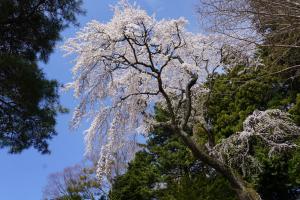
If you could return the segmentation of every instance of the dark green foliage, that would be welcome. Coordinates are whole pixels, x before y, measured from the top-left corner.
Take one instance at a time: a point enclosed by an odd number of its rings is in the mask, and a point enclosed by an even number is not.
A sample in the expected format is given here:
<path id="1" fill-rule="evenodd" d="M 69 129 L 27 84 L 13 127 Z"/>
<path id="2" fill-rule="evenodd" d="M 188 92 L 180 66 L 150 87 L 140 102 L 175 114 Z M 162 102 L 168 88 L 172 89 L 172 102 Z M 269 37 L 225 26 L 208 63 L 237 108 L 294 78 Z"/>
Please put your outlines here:
<path id="1" fill-rule="evenodd" d="M 289 158 L 288 163 L 288 174 L 291 182 L 290 187 L 297 186 L 296 188 L 299 188 L 300 186 L 300 149 L 296 149 L 298 150 Z"/>
<path id="2" fill-rule="evenodd" d="M 58 86 L 56 81 L 49 80 L 45 79 L 44 74 L 37 68 L 36 64 L 13 56 L 2 56 L 0 59 L 0 127 L 0 147 L 9 147 L 11 153 L 17 153 L 31 146 L 43 153 L 48 153 L 48 147 L 47 140 L 52 138 L 56 134 L 54 129 L 55 123 L 55 117 L 60 108 L 58 100 L 57 89 Z"/>
<path id="3" fill-rule="evenodd" d="M 281 156 L 283 157 L 269 159 L 264 162 L 264 170 L 262 174 L 259 176 L 257 191 L 261 194 L 262 198 L 268 200 L 268 199 L 272 200 L 291 199 L 295 199 L 295 197 L 291 192 L 295 185 L 292 185 L 289 177 L 288 170 L 288 157 L 287 157 Z"/>
<path id="4" fill-rule="evenodd" d="M 116 178 L 110 193 L 110 199 L 115 200 L 148 200 L 152 199 L 169 200 L 173 199 L 184 200 L 194 200 L 198 199 L 217 200 L 235 199 L 233 191 L 229 187 L 228 183 L 211 169 L 200 162 L 194 159 L 189 149 L 174 135 L 171 136 L 168 130 L 159 129 L 152 133 L 147 143 L 146 149 L 137 153 L 135 159 L 129 163 L 128 171 L 123 175 Z M 156 109 L 156 120 L 163 121 L 167 120 L 166 113 L 160 109 Z"/>
<path id="5" fill-rule="evenodd" d="M 53 0 L 49 1 L 41 0 L 0 0 L 0 54 L 4 53 L 24 57 L 30 60 L 34 60 L 39 58 L 45 61 L 48 59 L 49 54 L 53 51 L 56 41 L 60 39 L 60 32 L 71 23 L 76 23 L 76 14 L 82 13 L 80 6 L 82 2 L 81 0 Z"/>
<path id="6" fill-rule="evenodd" d="M 219 138 L 226 137 L 242 129 L 242 123 L 248 115 L 252 113 L 255 109 L 264 110 L 271 108 L 278 108 L 287 111 L 290 107 L 296 103 L 296 97 L 300 90 L 300 81 L 299 77 L 291 80 L 281 75 L 273 74 L 271 69 L 263 67 L 255 68 L 238 66 L 224 74 L 216 75 L 214 80 L 208 80 L 213 82 L 211 97 L 208 103 L 208 116 L 213 126 L 213 130 Z"/>
<path id="7" fill-rule="evenodd" d="M 59 106 L 58 96 L 58 85 L 56 81 L 52 80 L 47 80 L 42 72 L 37 65 L 38 59 L 46 62 L 56 43 L 60 38 L 60 32 L 70 24 L 76 24 L 76 14 L 82 14 L 80 7 L 82 0 L 55 0 L 51 1 L 39 0 L 1 0 L 0 3 L 0 104 L 0 148 L 7 147 L 10 153 L 18 153 L 27 148 L 32 146 L 42 153 L 49 153 L 47 141 L 56 134 L 54 129 L 55 123 L 55 117 L 58 112 L 66 111 Z"/>
<path id="8" fill-rule="evenodd" d="M 300 116 L 299 107 L 300 83 L 300 78 L 295 76 L 291 77 L 295 71 L 288 71 L 278 72 L 281 70 L 280 66 L 275 66 L 269 67 L 266 62 L 266 66 L 257 68 L 238 66 L 223 74 L 216 75 L 214 80 L 209 80 L 213 82 L 213 87 L 210 100 L 208 103 L 208 118 L 213 126 L 213 131 L 218 139 L 225 138 L 234 133 L 242 130 L 242 124 L 246 117 L 255 110 L 264 110 L 272 108 L 277 108 L 290 112 L 298 125 Z M 255 148 L 251 149 L 250 153 L 260 160 L 263 164 L 263 173 L 256 177 L 245 177 L 248 181 L 255 185 L 258 191 L 264 199 L 268 200 L 285 199 L 292 199 L 296 198 L 294 192 L 296 188 L 300 186 L 297 182 L 299 179 L 299 165 L 299 151 L 294 151 L 282 156 L 269 158 L 266 149 L 261 145 L 259 141 L 252 141 Z"/>
<path id="9" fill-rule="evenodd" d="M 300 126 L 300 94 L 298 94 L 296 100 L 295 104 L 290 110 L 290 115 L 291 113 L 296 123 Z"/>
<path id="10" fill-rule="evenodd" d="M 159 181 L 160 177 L 156 168 L 151 161 L 153 159 L 151 155 L 144 151 L 137 153 L 134 160 L 129 164 L 128 171 L 123 175 L 117 178 L 113 186 L 113 188 L 110 194 L 110 199 L 114 200 L 121 199 L 128 200 L 139 199 L 149 200 L 155 197 L 155 191 L 151 189 L 153 188 L 155 183 Z"/>

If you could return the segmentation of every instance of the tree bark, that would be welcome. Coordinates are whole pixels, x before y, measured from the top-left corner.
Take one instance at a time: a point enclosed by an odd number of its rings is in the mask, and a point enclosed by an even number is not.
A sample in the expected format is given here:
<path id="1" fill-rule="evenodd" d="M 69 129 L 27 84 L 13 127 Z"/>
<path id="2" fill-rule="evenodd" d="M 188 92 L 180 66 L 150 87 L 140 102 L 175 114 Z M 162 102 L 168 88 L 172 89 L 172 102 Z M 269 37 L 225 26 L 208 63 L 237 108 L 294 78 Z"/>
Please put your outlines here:
<path id="1" fill-rule="evenodd" d="M 203 148 L 199 147 L 196 142 L 194 142 L 191 138 L 186 132 L 182 130 L 178 130 L 180 137 L 182 138 L 184 143 L 189 147 L 195 157 L 199 159 L 206 164 L 210 166 L 225 177 L 229 182 L 231 186 L 235 192 L 239 200 L 261 200 L 261 198 L 259 194 L 245 181 L 236 173 L 230 168 L 216 159 L 208 155 Z"/>

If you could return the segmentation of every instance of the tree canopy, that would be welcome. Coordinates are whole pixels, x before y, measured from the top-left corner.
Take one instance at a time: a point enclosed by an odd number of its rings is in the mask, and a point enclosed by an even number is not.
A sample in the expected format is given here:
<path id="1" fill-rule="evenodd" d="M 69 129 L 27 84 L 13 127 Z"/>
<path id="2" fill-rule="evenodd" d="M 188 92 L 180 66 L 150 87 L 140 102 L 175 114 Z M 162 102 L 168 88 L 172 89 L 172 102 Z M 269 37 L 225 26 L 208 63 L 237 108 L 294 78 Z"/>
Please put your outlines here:
<path id="1" fill-rule="evenodd" d="M 34 62 L 27 61 L 18 57 L 8 56 L 0 58 L 0 86 L 1 90 L 0 103 L 0 111 L 1 115 L 0 120 L 0 147 L 9 147 L 11 153 L 17 153 L 31 146 L 32 146 L 45 154 L 48 150 L 47 140 L 52 138 L 56 133 L 54 129 L 56 112 L 59 107 L 57 88 L 58 86 L 56 81 L 50 81 L 45 79 L 44 75 Z"/>
<path id="2" fill-rule="evenodd" d="M 0 50 L 1 54 L 7 54 L 21 57 L 33 61 L 38 58 L 46 61 L 53 50 L 55 44 L 60 38 L 60 32 L 71 23 L 76 24 L 76 15 L 82 13 L 80 6 L 82 2 L 81 0 L 57 0 L 53 1 L 35 0 L 2 0 L 0 4 L 0 32 L 2 33 L 0 37 Z"/>
<path id="3" fill-rule="evenodd" d="M 42 153 L 48 153 L 48 140 L 52 138 L 56 133 L 54 128 L 56 123 L 55 118 L 58 112 L 63 112 L 65 111 L 60 104 L 58 98 L 58 83 L 54 80 L 48 80 L 38 66 L 38 61 L 47 61 L 57 42 L 60 38 L 60 32 L 70 24 L 76 24 L 76 15 L 83 13 L 80 7 L 82 1 L 78 0 L 59 0 L 55 1 L 33 0 L 2 0 L 0 3 L 0 106 L 0 147 L 8 148 L 10 153 L 18 153 L 32 146 Z"/>

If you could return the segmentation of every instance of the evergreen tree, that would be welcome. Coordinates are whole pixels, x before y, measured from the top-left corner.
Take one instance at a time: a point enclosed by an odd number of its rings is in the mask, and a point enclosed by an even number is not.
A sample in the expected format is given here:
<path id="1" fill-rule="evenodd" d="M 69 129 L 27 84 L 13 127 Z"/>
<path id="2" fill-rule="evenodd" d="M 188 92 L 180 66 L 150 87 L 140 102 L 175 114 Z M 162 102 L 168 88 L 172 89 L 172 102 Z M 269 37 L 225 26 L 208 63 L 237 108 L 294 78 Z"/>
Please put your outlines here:
<path id="1" fill-rule="evenodd" d="M 84 13 L 80 10 L 81 0 L 57 0 L 53 1 L 35 0 L 1 0 L 0 3 L 0 106 L 0 148 L 7 147 L 10 153 L 18 153 L 27 148 L 32 146 L 42 153 L 49 153 L 47 141 L 55 135 L 55 117 L 57 113 L 65 111 L 61 106 L 58 99 L 58 83 L 54 80 L 47 80 L 43 73 L 36 64 L 40 60 L 46 62 L 56 43 L 60 38 L 60 32 L 70 24 L 76 24 L 76 14 Z"/>
<path id="2" fill-rule="evenodd" d="M 169 130 L 160 128 L 151 133 L 145 149 L 137 153 L 134 160 L 130 162 L 126 173 L 116 178 L 109 195 L 111 200 L 149 200 L 153 199 L 168 200 L 196 200 L 200 199 L 215 200 L 231 200 L 235 199 L 234 193 L 231 189 L 227 181 L 210 168 L 194 158 L 190 151 L 182 142 L 179 138 L 171 135 Z M 165 121 L 167 118 L 167 113 L 157 107 L 156 112 L 156 119 L 159 121 Z"/>
<path id="3" fill-rule="evenodd" d="M 290 112 L 296 123 L 299 123 L 300 111 L 299 107 L 300 81 L 299 77 L 290 78 L 294 72 L 290 71 L 277 72 L 284 67 L 269 64 L 269 57 L 267 57 L 265 67 L 251 68 L 238 66 L 222 74 L 216 74 L 214 79 L 209 80 L 213 85 L 210 99 L 207 104 L 208 108 L 207 117 L 210 121 L 217 139 L 225 138 L 237 132 L 242 130 L 242 124 L 246 117 L 255 110 L 266 110 L 272 108 L 276 108 Z M 299 157 L 299 150 L 280 156 L 270 158 L 259 141 L 252 141 L 255 148 L 251 150 L 253 155 L 259 158 L 263 164 L 263 173 L 256 177 L 246 177 L 250 182 L 255 185 L 263 199 L 269 200 L 286 199 L 294 199 L 298 196 L 295 192 L 299 185 Z M 295 62 L 294 59 L 289 60 L 290 57 L 285 57 L 285 63 Z"/>

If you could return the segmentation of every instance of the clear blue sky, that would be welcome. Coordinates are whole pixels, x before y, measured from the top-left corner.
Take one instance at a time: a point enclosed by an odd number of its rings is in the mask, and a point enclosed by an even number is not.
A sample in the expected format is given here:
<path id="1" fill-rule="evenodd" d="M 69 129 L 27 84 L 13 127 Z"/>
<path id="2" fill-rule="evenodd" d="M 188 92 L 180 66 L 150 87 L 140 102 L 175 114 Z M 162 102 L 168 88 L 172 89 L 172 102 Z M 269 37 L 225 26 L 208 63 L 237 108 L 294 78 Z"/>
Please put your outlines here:
<path id="1" fill-rule="evenodd" d="M 61 103 L 72 111 L 68 114 L 57 116 L 57 124 L 56 128 L 58 135 L 50 141 L 50 150 L 53 152 L 49 155 L 40 155 L 36 150 L 30 149 L 25 151 L 18 155 L 12 155 L 8 154 L 6 149 L 0 150 L 0 200 L 42 200 L 42 190 L 46 184 L 48 175 L 55 172 L 61 171 L 66 167 L 71 166 L 79 162 L 83 159 L 84 146 L 82 133 L 87 125 L 83 125 L 77 131 L 70 131 L 68 126 L 72 113 L 77 101 L 73 99 L 71 92 L 61 94 Z M 142 8 L 147 10 L 149 14 L 156 13 L 156 18 L 176 18 L 183 16 L 190 21 L 188 28 L 189 31 L 196 32 L 200 31 L 195 10 L 195 6 L 199 0 L 135 0 Z M 56 79 L 61 83 L 65 83 L 70 82 L 72 77 L 71 72 L 71 67 L 70 58 L 66 58 L 62 56 L 63 53 L 57 48 L 50 58 L 49 62 L 42 65 L 48 78 L 52 79 Z M 84 0 L 84 7 L 87 12 L 85 16 L 79 16 L 80 27 L 84 26 L 88 22 L 94 19 L 104 22 L 109 20 L 112 15 L 109 5 L 115 4 L 116 0 Z M 77 33 L 78 27 L 70 27 L 62 33 L 63 40 Z M 63 43 L 58 43 L 58 46 Z"/>

